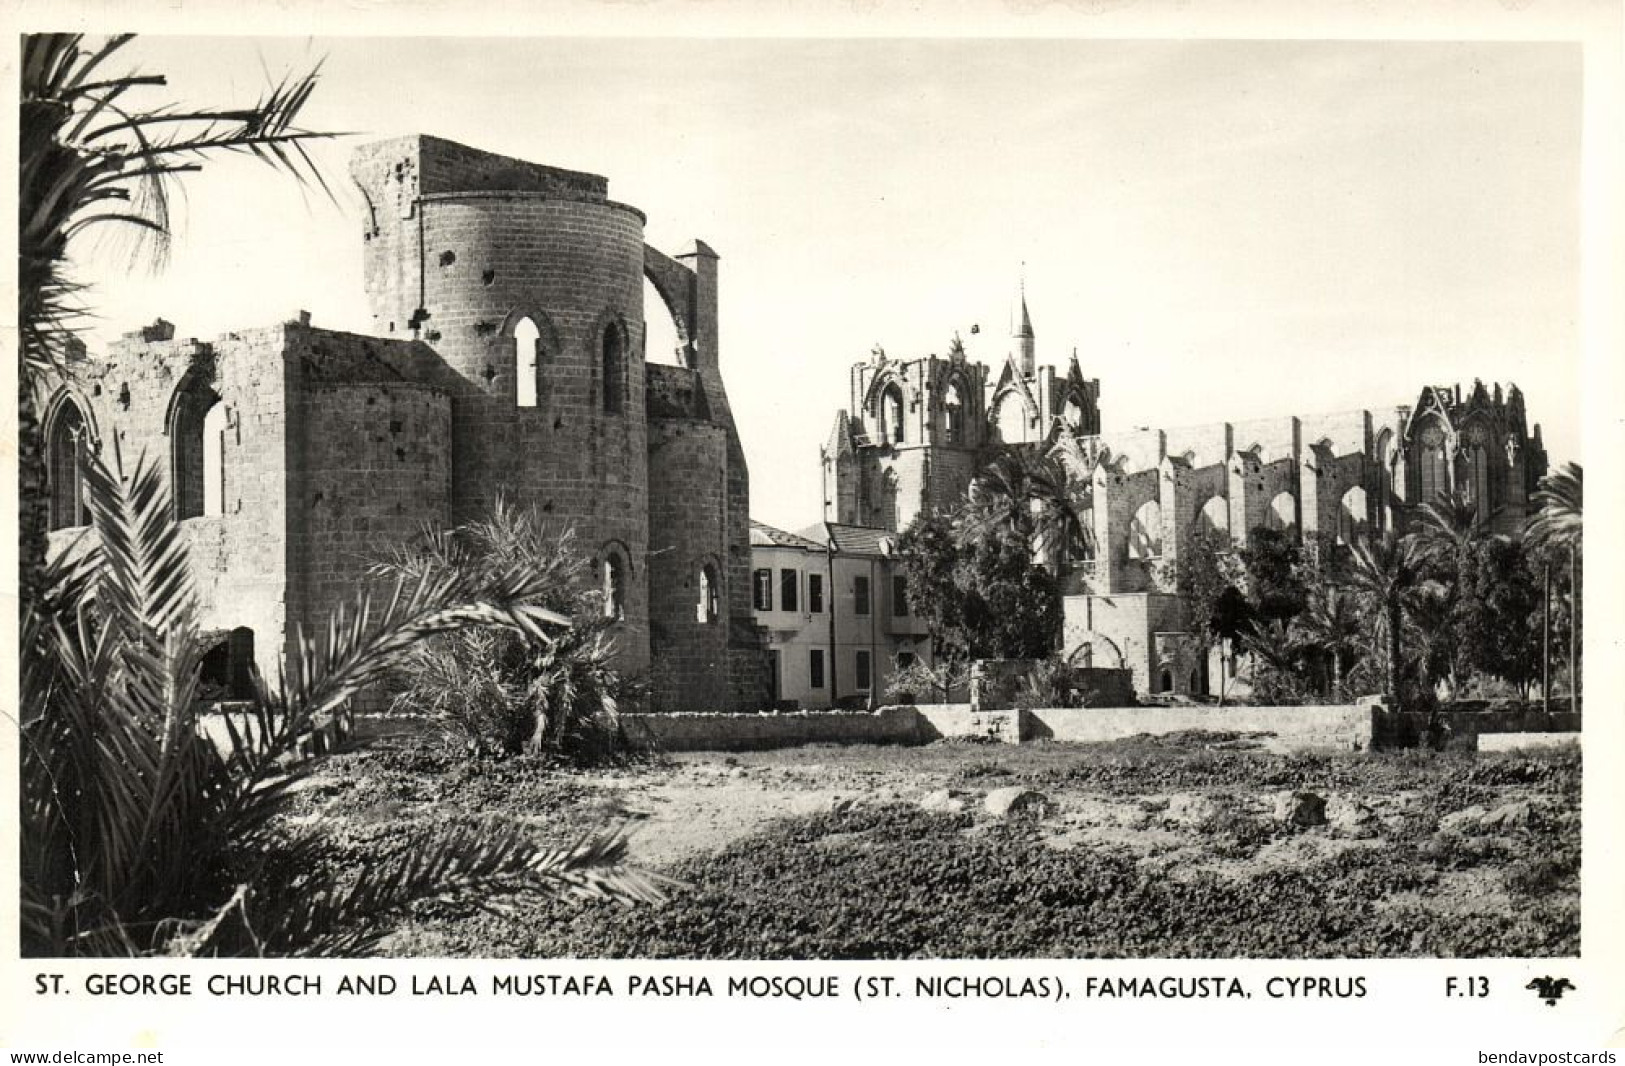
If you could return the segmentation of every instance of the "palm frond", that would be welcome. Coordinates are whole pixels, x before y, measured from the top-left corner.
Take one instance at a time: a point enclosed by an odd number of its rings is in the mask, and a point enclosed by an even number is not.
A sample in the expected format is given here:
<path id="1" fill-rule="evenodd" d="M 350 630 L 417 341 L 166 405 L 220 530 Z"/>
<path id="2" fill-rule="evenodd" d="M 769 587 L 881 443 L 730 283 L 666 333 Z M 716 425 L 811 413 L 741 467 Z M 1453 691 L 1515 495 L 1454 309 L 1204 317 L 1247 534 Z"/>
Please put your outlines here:
<path id="1" fill-rule="evenodd" d="M 567 847 L 539 845 L 524 826 L 487 820 L 412 833 L 391 856 L 369 865 L 350 881 L 302 882 L 262 893 L 252 906 L 255 931 L 267 953 L 350 957 L 371 947 L 410 904 L 428 898 L 466 902 L 487 910 L 500 910 L 521 899 L 565 896 L 659 905 L 680 882 L 626 865 L 628 828 L 621 826 L 586 835 Z"/>

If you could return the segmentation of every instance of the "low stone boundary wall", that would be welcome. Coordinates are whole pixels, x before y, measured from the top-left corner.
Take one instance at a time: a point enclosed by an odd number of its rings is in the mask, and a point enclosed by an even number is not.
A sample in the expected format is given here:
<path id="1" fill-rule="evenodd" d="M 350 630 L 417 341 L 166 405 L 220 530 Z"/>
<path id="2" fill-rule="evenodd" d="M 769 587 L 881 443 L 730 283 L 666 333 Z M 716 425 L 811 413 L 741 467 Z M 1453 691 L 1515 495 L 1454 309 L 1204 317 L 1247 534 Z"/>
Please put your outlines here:
<path id="1" fill-rule="evenodd" d="M 1509 732 L 1479 734 L 1475 739 L 1480 752 L 1499 752 L 1542 749 L 1580 748 L 1581 734 L 1577 732 Z"/>
<path id="2" fill-rule="evenodd" d="M 1443 728 L 1443 740 L 1447 743 L 1463 738 L 1477 739 L 1480 750 L 1487 750 L 1481 742 L 1486 735 L 1513 733 L 1544 733 L 1577 734 L 1581 728 L 1581 714 L 1565 712 L 1544 713 L 1538 710 L 1487 711 L 1470 710 L 1440 710 L 1435 716 Z M 1421 744 L 1429 727 L 1430 714 L 1420 711 L 1383 711 L 1377 713 L 1374 720 L 1376 744 L 1387 747 L 1406 747 Z"/>
<path id="3" fill-rule="evenodd" d="M 919 717 L 912 708 L 890 707 L 873 712 L 853 711 L 808 711 L 800 712 L 623 714 L 619 719 L 627 739 L 634 745 L 661 751 L 733 751 L 770 749 L 818 743 L 919 744 Z"/>
<path id="4" fill-rule="evenodd" d="M 355 711 L 349 707 L 337 713 L 320 717 L 313 722 L 310 730 L 301 735 L 291 756 L 292 761 L 328 754 L 340 749 L 355 732 Z M 197 718 L 198 731 L 224 753 L 230 751 L 232 727 L 241 738 L 255 745 L 263 741 L 261 723 L 258 716 L 246 710 L 232 709 L 228 705 L 221 709 L 202 713 Z"/>
<path id="5" fill-rule="evenodd" d="M 1276 751 L 1363 751 L 1371 746 L 1373 711 L 1365 706 L 1064 708 L 1033 710 L 976 710 L 967 704 L 892 705 L 873 712 L 811 711 L 806 712 L 629 714 L 620 719 L 630 742 L 663 751 L 717 751 L 770 749 L 815 743 L 921 744 L 944 739 L 982 739 L 1006 744 L 1041 739 L 1088 743 L 1188 731 L 1261 733 L 1260 744 Z"/>
<path id="6" fill-rule="evenodd" d="M 1116 740 L 1142 734 L 1159 735 L 1189 731 L 1259 733 L 1259 744 L 1270 750 L 1284 752 L 1310 751 L 1341 752 L 1370 750 L 1373 732 L 1373 708 L 1361 705 L 1279 706 L 1228 706 L 1197 705 L 1165 707 L 1076 708 L 1039 709 L 1025 712 L 1023 738 L 1092 743 Z"/>

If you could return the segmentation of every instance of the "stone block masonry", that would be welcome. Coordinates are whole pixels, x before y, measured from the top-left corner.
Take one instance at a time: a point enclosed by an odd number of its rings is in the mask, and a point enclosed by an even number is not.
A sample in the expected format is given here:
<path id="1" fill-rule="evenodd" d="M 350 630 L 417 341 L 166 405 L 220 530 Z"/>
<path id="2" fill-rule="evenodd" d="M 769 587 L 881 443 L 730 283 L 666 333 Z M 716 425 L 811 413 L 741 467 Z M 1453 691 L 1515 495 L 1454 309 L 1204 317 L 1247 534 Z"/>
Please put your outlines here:
<path id="1" fill-rule="evenodd" d="M 299 320 L 204 341 L 178 340 L 162 321 L 92 358 L 49 401 L 60 441 L 56 469 L 71 476 L 77 441 L 163 462 L 190 542 L 206 628 L 253 631 L 254 659 L 273 678 L 298 628 L 314 631 L 369 583 L 369 562 L 425 527 L 483 519 L 498 499 L 539 511 L 555 530 L 572 530 L 616 616 L 617 666 L 655 682 L 654 702 L 663 708 L 760 706 L 768 665 L 749 601 L 749 476 L 719 368 L 716 253 L 700 242 L 672 257 L 644 245 L 642 212 L 609 199 L 604 177 L 504 157 L 431 137 L 413 136 L 362 147 L 351 167 L 367 203 L 360 233 L 373 336 L 339 333 Z M 644 278 L 653 282 L 682 339 L 686 366 L 649 371 L 644 364 Z M 73 490 L 63 487 L 55 550 L 74 538 Z"/>

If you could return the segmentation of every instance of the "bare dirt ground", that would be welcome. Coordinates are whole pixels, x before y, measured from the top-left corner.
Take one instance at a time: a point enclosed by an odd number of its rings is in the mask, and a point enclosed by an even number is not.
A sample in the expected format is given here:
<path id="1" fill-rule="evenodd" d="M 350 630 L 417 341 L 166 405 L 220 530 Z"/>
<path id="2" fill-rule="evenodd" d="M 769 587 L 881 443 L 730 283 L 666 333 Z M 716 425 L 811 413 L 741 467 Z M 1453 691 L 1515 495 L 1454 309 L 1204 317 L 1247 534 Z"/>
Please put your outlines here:
<path id="1" fill-rule="evenodd" d="M 397 737 L 324 761 L 302 788 L 309 800 L 297 821 L 338 835 L 355 856 L 386 846 L 403 828 L 451 817 L 490 816 L 518 819 L 560 839 L 618 822 L 632 825 L 631 862 L 694 880 L 734 877 L 705 864 L 742 862 L 736 845 L 783 847 L 787 826 L 818 826 L 793 863 L 811 847 L 844 862 L 867 829 L 865 811 L 929 811 L 920 845 L 939 861 L 990 832 L 1043 854 L 1117 857 L 1157 882 L 1231 884 L 1245 892 L 1255 879 L 1316 869 L 1336 878 L 1403 853 L 1378 879 L 1385 887 L 1360 906 L 1379 925 L 1381 912 L 1431 915 L 1440 921 L 1489 916 L 1493 928 L 1522 928 L 1531 909 L 1578 907 L 1578 756 L 1409 753 L 1320 757 L 1269 754 L 1258 737 L 1196 734 L 1091 745 L 1039 743 L 1020 746 L 942 743 L 918 748 L 815 746 L 767 752 L 675 754 L 628 766 L 575 770 L 523 760 L 484 765 L 424 756 L 420 741 Z M 528 954 L 542 941 L 509 934 L 500 924 L 460 923 L 434 911 L 407 919 L 383 947 L 394 954 Z M 988 798 L 1033 792 L 1010 813 L 988 808 Z"/>

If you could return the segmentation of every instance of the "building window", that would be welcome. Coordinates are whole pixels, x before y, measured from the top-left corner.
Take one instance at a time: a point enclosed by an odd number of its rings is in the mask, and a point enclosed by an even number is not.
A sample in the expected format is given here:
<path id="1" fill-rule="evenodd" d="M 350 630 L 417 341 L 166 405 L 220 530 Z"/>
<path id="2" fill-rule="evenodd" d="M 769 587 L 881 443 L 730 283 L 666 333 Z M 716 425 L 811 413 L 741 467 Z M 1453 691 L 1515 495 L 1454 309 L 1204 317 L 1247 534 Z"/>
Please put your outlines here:
<path id="1" fill-rule="evenodd" d="M 612 547 L 606 550 L 602 565 L 602 586 L 605 617 L 615 619 L 624 618 L 626 579 L 626 561 L 617 548 Z"/>
<path id="2" fill-rule="evenodd" d="M 807 608 L 810 613 L 823 613 L 823 575 L 817 574 L 808 574 Z"/>
<path id="3" fill-rule="evenodd" d="M 212 389 L 193 380 L 182 386 L 183 391 L 177 399 L 170 427 L 172 488 L 176 518 L 183 519 L 222 513 L 222 452 L 226 410 Z"/>
<path id="4" fill-rule="evenodd" d="M 1159 681 L 1159 692 L 1167 693 L 1173 691 L 1173 682 L 1171 673 L 1168 669 L 1164 669 L 1160 672 Z"/>
<path id="5" fill-rule="evenodd" d="M 772 569 L 764 568 L 753 571 L 753 605 L 755 610 L 762 611 L 769 611 L 773 610 L 772 589 Z"/>
<path id="6" fill-rule="evenodd" d="M 605 330 L 602 346 L 602 357 L 604 410 L 608 413 L 621 413 L 624 383 L 625 344 L 618 324 L 611 323 Z"/>
<path id="7" fill-rule="evenodd" d="M 905 577 L 901 575 L 894 575 L 893 580 L 892 597 L 893 615 L 897 617 L 906 617 L 909 613 L 907 598 L 907 582 Z"/>
<path id="8" fill-rule="evenodd" d="M 788 611 L 798 610 L 799 570 L 786 568 L 780 571 L 779 597 L 781 610 Z"/>
<path id="9" fill-rule="evenodd" d="M 712 564 L 707 563 L 701 567 L 698 578 L 699 584 L 699 596 L 696 613 L 698 621 L 702 623 L 714 623 L 719 616 L 717 578 L 717 572 Z"/>
<path id="10" fill-rule="evenodd" d="M 824 653 L 823 649 L 812 649 L 809 653 L 809 687 L 816 689 L 822 689 L 825 685 L 824 670 L 825 672 Z"/>
<path id="11" fill-rule="evenodd" d="M 62 404 L 47 438 L 47 470 L 49 497 L 49 529 L 55 530 L 88 524 L 84 501 L 83 468 L 86 452 L 86 423 L 78 406 L 70 400 Z"/>
<path id="12" fill-rule="evenodd" d="M 870 582 L 868 576 L 854 576 L 854 590 L 855 614 L 862 616 L 870 615 Z"/>
<path id="13" fill-rule="evenodd" d="M 946 420 L 946 436 L 948 444 L 960 444 L 964 442 L 964 401 L 959 382 L 956 380 L 949 383 L 945 393 L 944 405 Z"/>
<path id="14" fill-rule="evenodd" d="M 904 438 L 904 411 L 902 391 L 896 384 L 887 384 L 881 395 L 881 433 L 883 441 L 894 442 L 902 442 Z"/>
<path id="15" fill-rule="evenodd" d="M 540 340 L 540 331 L 534 322 L 528 317 L 521 320 L 514 328 L 513 337 L 515 349 L 516 405 L 522 408 L 537 407 Z"/>
<path id="16" fill-rule="evenodd" d="M 1128 558 L 1143 561 L 1158 558 L 1162 555 L 1162 520 L 1159 502 L 1152 500 L 1145 503 L 1137 510 L 1130 524 L 1128 536 Z"/>
<path id="17" fill-rule="evenodd" d="M 915 657 L 914 653 L 907 651 L 899 651 L 896 657 L 896 666 L 899 672 L 906 671 L 914 665 L 915 661 Z"/>
<path id="18" fill-rule="evenodd" d="M 867 650 L 858 650 L 855 654 L 855 673 L 857 689 L 865 691 L 870 690 L 872 681 L 871 672 L 871 653 Z"/>

